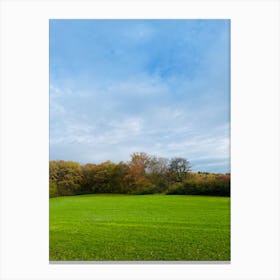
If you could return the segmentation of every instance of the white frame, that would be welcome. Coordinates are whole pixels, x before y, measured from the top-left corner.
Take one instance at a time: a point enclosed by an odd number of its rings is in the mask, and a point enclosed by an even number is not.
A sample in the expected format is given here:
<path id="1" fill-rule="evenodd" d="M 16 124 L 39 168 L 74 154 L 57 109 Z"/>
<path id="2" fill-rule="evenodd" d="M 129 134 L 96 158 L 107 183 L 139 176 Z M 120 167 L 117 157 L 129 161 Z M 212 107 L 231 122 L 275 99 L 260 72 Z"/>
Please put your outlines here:
<path id="1" fill-rule="evenodd" d="M 119 0 L 107 1 L 68 1 L 0 0 L 1 56 L 1 174 L 0 212 L 1 232 L 0 279 L 163 279 L 280 279 L 279 265 L 280 261 L 279 242 L 279 145 L 279 25 L 279 2 L 275 0 L 180 1 L 163 0 L 147 1 L 139 0 L 123 1 Z M 231 223 L 232 229 L 232 255 L 230 264 L 125 264 L 79 264 L 59 265 L 49 264 L 48 254 L 48 94 L 48 22 L 49 18 L 231 18 L 231 131 L 232 205 Z"/>

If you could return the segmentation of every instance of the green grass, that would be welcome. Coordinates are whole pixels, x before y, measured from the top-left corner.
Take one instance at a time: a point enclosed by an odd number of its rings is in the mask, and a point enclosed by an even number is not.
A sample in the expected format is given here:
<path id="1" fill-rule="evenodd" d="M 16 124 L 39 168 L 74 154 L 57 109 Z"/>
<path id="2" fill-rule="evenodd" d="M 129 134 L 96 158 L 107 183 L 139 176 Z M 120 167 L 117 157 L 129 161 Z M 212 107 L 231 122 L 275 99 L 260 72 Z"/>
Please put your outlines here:
<path id="1" fill-rule="evenodd" d="M 50 199 L 50 261 L 57 261 L 64 260 L 89 261 L 113 260 L 124 261 L 161 261 L 190 260 L 195 261 L 224 260 L 230 260 L 230 198 L 223 197 L 151 195 L 84 195 L 82 196 L 60 197 Z"/>

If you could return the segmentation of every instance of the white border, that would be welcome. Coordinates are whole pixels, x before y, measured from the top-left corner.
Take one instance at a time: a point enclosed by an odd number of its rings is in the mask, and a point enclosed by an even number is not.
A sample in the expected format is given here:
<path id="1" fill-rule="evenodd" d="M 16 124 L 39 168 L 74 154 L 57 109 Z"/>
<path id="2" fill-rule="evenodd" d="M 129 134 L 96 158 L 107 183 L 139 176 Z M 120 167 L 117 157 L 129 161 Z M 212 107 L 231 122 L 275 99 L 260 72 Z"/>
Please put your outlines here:
<path id="1" fill-rule="evenodd" d="M 0 4 L 1 32 L 1 204 L 1 250 L 0 275 L 1 279 L 181 279 L 280 279 L 279 235 L 279 123 L 279 1 L 169 1 L 64 1 L 25 1 L 2 0 Z M 212 264 L 126 265 L 50 265 L 48 261 L 48 18 L 231 18 L 231 47 L 232 53 L 231 76 L 231 153 L 232 175 L 232 259 L 229 265 Z"/>

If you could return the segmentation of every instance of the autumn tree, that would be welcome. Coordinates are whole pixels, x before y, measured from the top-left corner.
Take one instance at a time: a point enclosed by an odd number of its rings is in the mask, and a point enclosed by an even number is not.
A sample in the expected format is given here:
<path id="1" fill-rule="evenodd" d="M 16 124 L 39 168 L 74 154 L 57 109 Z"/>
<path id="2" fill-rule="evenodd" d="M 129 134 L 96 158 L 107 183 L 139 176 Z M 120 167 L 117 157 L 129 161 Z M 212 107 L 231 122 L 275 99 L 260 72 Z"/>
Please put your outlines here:
<path id="1" fill-rule="evenodd" d="M 130 161 L 115 163 L 108 161 L 98 164 L 91 164 L 81 165 L 78 163 L 70 161 L 50 161 L 49 166 L 49 183 L 50 181 L 49 193 L 50 197 L 69 195 L 97 193 L 120 193 L 137 194 L 160 193 L 169 193 L 174 191 L 170 187 L 174 189 L 174 185 L 184 183 L 186 185 L 190 181 L 192 176 L 190 162 L 186 159 L 178 157 L 170 159 L 152 156 L 142 152 L 141 153 L 132 153 Z M 203 186 L 207 184 L 213 186 L 213 189 L 221 188 L 229 182 L 228 177 L 214 178 L 206 182 Z M 195 185 L 202 184 L 200 180 L 196 180 Z M 178 193 L 178 186 L 175 186 Z"/>
<path id="2" fill-rule="evenodd" d="M 153 192 L 157 189 L 156 188 L 151 182 L 148 177 L 146 173 L 147 168 L 148 168 L 150 160 L 150 156 L 147 154 L 142 152 L 140 153 L 134 153 L 131 155 L 131 159 L 129 163 L 128 163 L 130 171 L 128 176 L 129 182 L 130 180 L 131 192 L 134 193 L 148 193 Z"/>
<path id="3" fill-rule="evenodd" d="M 61 196 L 66 195 L 73 195 L 79 193 L 80 187 L 81 189 L 82 177 L 82 172 L 81 167 L 78 163 L 70 161 L 51 161 L 49 167 L 49 176 L 51 185 L 51 189 L 56 187 L 57 194 Z"/>

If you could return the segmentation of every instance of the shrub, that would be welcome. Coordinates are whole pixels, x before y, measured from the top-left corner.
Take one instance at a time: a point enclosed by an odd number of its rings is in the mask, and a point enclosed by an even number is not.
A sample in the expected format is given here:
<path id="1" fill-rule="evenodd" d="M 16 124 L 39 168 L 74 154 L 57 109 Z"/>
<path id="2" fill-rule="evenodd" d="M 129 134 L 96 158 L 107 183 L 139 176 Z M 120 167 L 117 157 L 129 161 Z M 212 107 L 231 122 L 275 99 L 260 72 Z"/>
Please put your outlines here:
<path id="1" fill-rule="evenodd" d="M 184 191 L 185 193 L 184 188 L 184 184 L 180 182 L 179 183 L 175 183 L 173 184 L 167 189 L 166 194 L 185 194 Z"/>
<path id="2" fill-rule="evenodd" d="M 203 176 L 194 174 L 186 179 L 181 183 L 175 183 L 169 187 L 166 193 L 169 194 L 175 194 L 196 195 L 205 195 L 226 196 L 230 196 L 230 176 L 226 175 L 210 174 L 203 175 Z"/>
<path id="3" fill-rule="evenodd" d="M 151 184 L 143 186 L 134 192 L 132 193 L 135 194 L 143 195 L 146 194 L 153 194 L 157 193 L 157 187 L 155 185 Z"/>

